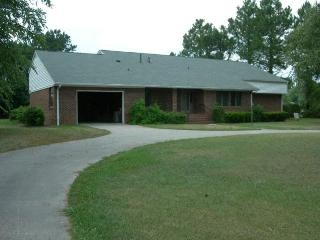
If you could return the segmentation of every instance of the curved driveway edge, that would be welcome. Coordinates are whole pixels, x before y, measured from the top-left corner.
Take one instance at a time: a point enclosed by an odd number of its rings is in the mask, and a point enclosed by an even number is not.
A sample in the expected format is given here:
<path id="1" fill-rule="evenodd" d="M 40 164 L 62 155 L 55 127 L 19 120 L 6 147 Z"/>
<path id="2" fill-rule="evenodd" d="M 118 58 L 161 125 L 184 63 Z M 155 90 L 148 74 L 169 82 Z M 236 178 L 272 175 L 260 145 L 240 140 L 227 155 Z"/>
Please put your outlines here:
<path id="1" fill-rule="evenodd" d="M 77 175 L 77 172 L 107 156 L 139 146 L 169 140 L 206 137 L 274 133 L 291 133 L 320 132 L 320 131 L 282 130 L 224 131 L 201 131 L 158 129 L 146 128 L 138 126 L 109 124 L 94 124 L 93 127 L 108 129 L 112 134 L 101 137 L 29 148 L 0 154 L 0 239 L 13 240 L 58 240 L 70 239 L 68 232 L 68 219 L 64 216 L 63 211 L 68 190 Z"/>

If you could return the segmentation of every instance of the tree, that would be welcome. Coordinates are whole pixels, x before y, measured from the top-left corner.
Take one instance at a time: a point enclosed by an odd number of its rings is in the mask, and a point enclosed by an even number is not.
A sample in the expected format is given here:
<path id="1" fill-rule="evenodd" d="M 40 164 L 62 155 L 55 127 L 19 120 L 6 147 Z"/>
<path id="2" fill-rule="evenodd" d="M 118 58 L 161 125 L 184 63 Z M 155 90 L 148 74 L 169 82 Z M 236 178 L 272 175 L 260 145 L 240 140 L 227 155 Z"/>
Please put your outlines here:
<path id="1" fill-rule="evenodd" d="M 30 0 L 16 0 L 14 1 L 1 1 L 0 10 L 0 90 L 0 115 L 6 115 L 12 106 L 12 99 L 14 92 L 16 83 L 24 80 L 29 67 L 28 61 L 21 51 L 21 44 L 28 44 L 32 42 L 35 36 L 42 32 L 42 31 L 45 26 L 45 13 L 38 7 L 36 7 L 37 1 L 49 6 L 51 5 L 50 0 L 28 1 Z"/>
<path id="2" fill-rule="evenodd" d="M 196 20 L 191 29 L 183 37 L 183 49 L 181 53 L 182 56 L 195 57 L 209 58 L 214 59 L 220 59 L 229 58 L 231 54 L 233 45 L 232 39 L 230 39 L 226 30 L 222 25 L 220 30 L 219 30 L 209 23 L 205 23 L 204 19 L 196 19 Z"/>
<path id="3" fill-rule="evenodd" d="M 285 39 L 292 28 L 294 20 L 290 7 L 283 9 L 280 0 L 261 0 L 259 7 L 255 0 L 245 0 L 242 7 L 238 7 L 237 15 L 235 19 L 230 18 L 229 23 L 228 30 L 235 40 L 236 44 L 235 52 L 239 55 L 240 58 L 245 60 L 250 64 L 254 64 L 271 73 L 278 70 L 286 68 L 285 55 Z"/>
<path id="4" fill-rule="evenodd" d="M 294 67 L 300 89 L 303 94 L 304 98 L 303 104 L 306 109 L 314 113 L 319 113 L 314 115 L 320 116 L 320 87 L 319 83 L 320 73 L 320 27 L 320 6 L 319 2 L 311 6 L 305 3 L 299 11 L 299 17 L 296 28 L 294 30 L 289 36 L 287 40 L 287 54 L 290 64 Z"/>
<path id="5" fill-rule="evenodd" d="M 285 38 L 289 33 L 292 28 L 294 21 L 291 11 L 291 7 L 283 8 L 280 0 L 261 0 L 257 15 L 259 30 L 260 35 L 261 33 L 262 41 L 261 47 L 259 50 L 259 65 L 264 69 L 271 73 L 278 70 L 284 69 L 286 68 L 285 53 Z"/>
<path id="6" fill-rule="evenodd" d="M 257 64 L 259 56 L 258 53 L 261 46 L 261 41 L 262 43 L 261 36 L 258 30 L 258 22 L 257 17 L 258 7 L 255 0 L 245 0 L 242 7 L 237 7 L 237 14 L 235 19 L 229 18 L 228 23 L 229 21 L 228 30 L 233 37 L 235 41 L 235 53 L 239 55 L 240 58 L 246 60 L 250 64 Z"/>
<path id="7" fill-rule="evenodd" d="M 70 36 L 64 32 L 58 29 L 54 29 L 56 30 L 52 30 L 48 31 L 44 34 L 39 35 L 34 42 L 35 48 L 43 50 L 54 51 L 59 51 L 70 52 L 75 51 L 77 46 L 72 44 Z"/>

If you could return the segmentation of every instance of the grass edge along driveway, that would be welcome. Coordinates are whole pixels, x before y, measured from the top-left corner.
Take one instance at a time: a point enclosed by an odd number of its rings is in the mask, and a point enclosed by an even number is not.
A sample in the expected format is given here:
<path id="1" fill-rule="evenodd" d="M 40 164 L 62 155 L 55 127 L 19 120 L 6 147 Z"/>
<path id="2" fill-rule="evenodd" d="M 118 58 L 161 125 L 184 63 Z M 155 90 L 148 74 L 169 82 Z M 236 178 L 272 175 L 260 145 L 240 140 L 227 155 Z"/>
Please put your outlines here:
<path id="1" fill-rule="evenodd" d="M 11 121 L 4 119 L 0 119 L 0 153 L 24 148 L 43 145 L 62 142 L 91 138 L 97 137 L 109 134 L 108 130 L 98 129 L 83 125 L 62 125 L 58 127 L 54 126 L 34 127 L 26 127 L 16 122 Z"/>
<path id="2" fill-rule="evenodd" d="M 298 120 L 293 119 L 289 119 L 284 122 L 266 122 L 244 123 L 230 123 L 208 124 L 151 124 L 147 124 L 142 126 L 148 127 L 164 129 L 190 130 L 218 131 L 227 131 L 250 130 L 270 129 L 287 130 L 320 130 L 320 118 L 302 118 Z"/>
<path id="3" fill-rule="evenodd" d="M 319 187 L 320 181 L 320 149 L 317 145 L 320 141 L 320 134 L 316 133 L 306 134 L 272 134 L 249 136 L 237 136 L 174 141 L 144 146 L 106 158 L 84 170 L 74 182 L 68 196 L 68 206 L 66 212 L 71 221 L 71 231 L 72 239 L 196 239 L 317 239 L 320 234 L 320 191 Z"/>

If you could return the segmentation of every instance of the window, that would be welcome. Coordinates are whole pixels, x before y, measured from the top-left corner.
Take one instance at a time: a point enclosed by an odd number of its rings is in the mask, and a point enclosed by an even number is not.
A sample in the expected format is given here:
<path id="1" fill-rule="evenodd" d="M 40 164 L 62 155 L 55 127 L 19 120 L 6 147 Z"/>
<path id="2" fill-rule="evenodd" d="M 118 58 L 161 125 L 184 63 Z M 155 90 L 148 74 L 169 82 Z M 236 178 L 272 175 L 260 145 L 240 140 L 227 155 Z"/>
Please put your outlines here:
<path id="1" fill-rule="evenodd" d="M 217 104 L 221 106 L 229 106 L 229 92 L 217 92 Z"/>
<path id="2" fill-rule="evenodd" d="M 49 108 L 53 108 L 54 104 L 54 97 L 55 93 L 54 92 L 54 88 L 52 87 L 50 88 L 49 89 Z"/>
<path id="3" fill-rule="evenodd" d="M 241 106 L 241 92 L 217 92 L 216 99 L 217 104 L 221 106 Z"/>
<path id="4" fill-rule="evenodd" d="M 241 106 L 241 92 L 231 92 L 231 106 Z"/>

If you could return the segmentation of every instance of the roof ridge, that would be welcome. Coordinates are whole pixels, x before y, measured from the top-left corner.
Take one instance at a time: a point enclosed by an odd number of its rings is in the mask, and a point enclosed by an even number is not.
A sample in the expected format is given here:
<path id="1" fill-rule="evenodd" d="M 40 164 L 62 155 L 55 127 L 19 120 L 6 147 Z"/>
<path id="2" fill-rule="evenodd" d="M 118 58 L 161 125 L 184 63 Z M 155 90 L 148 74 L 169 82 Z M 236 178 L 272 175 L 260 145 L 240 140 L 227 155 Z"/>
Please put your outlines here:
<path id="1" fill-rule="evenodd" d="M 140 52 L 128 51 L 110 50 L 105 49 L 101 49 L 97 51 L 100 52 L 100 51 L 105 52 L 115 53 L 134 54 L 141 54 L 155 56 L 166 57 L 170 57 L 190 60 L 193 61 L 204 61 L 211 62 L 215 61 L 215 62 L 234 63 L 239 63 L 247 65 L 249 65 L 256 68 L 256 67 L 246 62 L 241 61 L 237 60 L 236 61 L 232 60 L 219 59 L 215 59 L 200 57 L 196 57 L 178 56 L 173 56 L 164 54 L 152 53 Z"/>
<path id="2" fill-rule="evenodd" d="M 76 52 L 72 52 L 56 51 L 51 51 L 38 49 L 34 51 L 37 52 L 41 52 L 56 54 L 72 54 L 87 55 L 100 55 L 96 53 L 92 53 Z"/>

